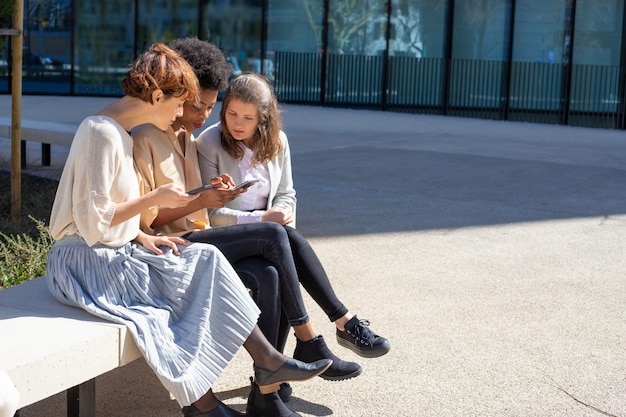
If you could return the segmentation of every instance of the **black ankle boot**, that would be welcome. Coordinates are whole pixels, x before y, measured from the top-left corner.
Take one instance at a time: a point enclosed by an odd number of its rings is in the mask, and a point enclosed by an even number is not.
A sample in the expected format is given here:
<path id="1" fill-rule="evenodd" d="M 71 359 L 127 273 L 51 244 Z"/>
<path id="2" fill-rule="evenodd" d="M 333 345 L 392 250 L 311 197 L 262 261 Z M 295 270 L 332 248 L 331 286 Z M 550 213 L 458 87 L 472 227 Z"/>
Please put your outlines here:
<path id="1" fill-rule="evenodd" d="M 361 366 L 356 363 L 344 361 L 333 354 L 327 346 L 321 335 L 311 340 L 304 342 L 297 339 L 297 342 L 293 357 L 304 362 L 310 362 L 321 359 L 332 359 L 333 363 L 326 371 L 319 375 L 323 379 L 335 381 L 349 379 L 358 376 L 362 371 Z"/>
<path id="2" fill-rule="evenodd" d="M 196 408 L 193 404 L 189 406 L 183 407 L 183 417 L 244 417 L 244 415 L 228 407 L 223 403 L 219 402 L 217 407 L 210 411 L 206 412 L 202 412 Z"/>
<path id="3" fill-rule="evenodd" d="M 283 402 L 279 396 L 277 391 L 269 394 L 261 394 L 258 385 L 253 382 L 251 377 L 251 390 L 248 398 L 246 410 L 249 416 L 264 417 L 301 417 L 300 415 L 290 410 Z"/>
<path id="4" fill-rule="evenodd" d="M 282 383 L 279 388 L 278 393 L 283 403 L 287 403 L 290 399 L 292 394 L 293 389 L 289 383 Z"/>

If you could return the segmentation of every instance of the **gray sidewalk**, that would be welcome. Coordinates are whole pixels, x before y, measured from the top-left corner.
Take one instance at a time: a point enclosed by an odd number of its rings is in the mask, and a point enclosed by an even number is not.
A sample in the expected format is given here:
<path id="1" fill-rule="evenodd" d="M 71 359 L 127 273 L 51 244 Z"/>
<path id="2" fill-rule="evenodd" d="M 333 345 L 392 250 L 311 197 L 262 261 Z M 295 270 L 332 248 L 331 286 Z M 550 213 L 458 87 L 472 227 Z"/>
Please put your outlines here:
<path id="1" fill-rule="evenodd" d="M 350 310 L 371 321 L 374 329 L 391 340 L 392 352 L 379 359 L 360 359 L 334 342 L 333 329 L 321 311 L 307 298 L 313 324 L 338 356 L 360 362 L 365 370 L 357 379 L 341 382 L 313 381 L 295 384 L 290 408 L 304 416 L 626 416 L 626 192 L 626 132 L 510 122 L 284 105 L 285 130 L 291 143 L 295 183 L 299 198 L 298 228 L 312 243 L 331 276 L 338 294 Z M 140 415 L 179 416 L 178 408 L 141 360 L 97 379 L 98 415 L 104 417 Z M 22 117 L 75 124 L 113 99 L 73 97 L 24 96 Z M 243 411 L 252 367 L 250 357 L 241 351 L 214 388 L 220 399 Z M 22 417 L 63 417 L 65 400 L 60 395 L 23 409 Z M 67 149 L 53 146 L 52 168 L 37 167 L 38 143 L 28 171 L 50 176 L 59 175 Z M 0 95 L 0 114 L 10 116 L 10 96 Z M 8 160 L 8 141 L 1 141 L 0 159 Z M 286 352 L 291 354 L 294 344 L 290 339 Z M 208 123 L 219 119 L 215 111 Z"/>

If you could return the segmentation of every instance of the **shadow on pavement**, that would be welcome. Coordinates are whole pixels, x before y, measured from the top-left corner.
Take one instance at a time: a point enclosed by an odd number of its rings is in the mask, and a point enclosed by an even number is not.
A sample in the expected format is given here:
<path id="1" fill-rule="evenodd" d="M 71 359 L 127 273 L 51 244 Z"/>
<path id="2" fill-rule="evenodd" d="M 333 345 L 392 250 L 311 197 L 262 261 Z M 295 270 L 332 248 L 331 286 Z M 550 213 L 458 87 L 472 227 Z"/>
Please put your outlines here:
<path id="1" fill-rule="evenodd" d="M 308 236 L 330 236 L 396 232 L 432 229 L 449 229 L 488 225 L 622 214 L 626 212 L 626 200 L 623 189 L 626 179 L 626 171 L 615 168 L 524 160 L 463 154 L 381 148 L 353 147 L 293 155 L 294 179 L 298 200 L 298 228 Z M 316 175 L 316 166 L 323 160 L 324 173 L 322 179 Z"/>

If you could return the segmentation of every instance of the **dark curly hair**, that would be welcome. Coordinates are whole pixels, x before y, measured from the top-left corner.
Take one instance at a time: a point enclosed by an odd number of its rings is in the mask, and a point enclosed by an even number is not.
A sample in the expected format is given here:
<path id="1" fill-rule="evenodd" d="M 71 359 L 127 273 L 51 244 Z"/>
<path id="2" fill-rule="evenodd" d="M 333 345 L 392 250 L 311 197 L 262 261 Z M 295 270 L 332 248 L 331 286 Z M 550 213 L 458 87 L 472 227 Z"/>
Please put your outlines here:
<path id="1" fill-rule="evenodd" d="M 201 40 L 195 37 L 175 39 L 169 43 L 169 47 L 174 50 L 191 65 L 198 79 L 199 83 L 201 89 L 218 90 L 224 90 L 228 85 L 228 80 L 232 71 L 232 67 L 226 60 L 225 56 L 219 48 L 209 42 Z"/>

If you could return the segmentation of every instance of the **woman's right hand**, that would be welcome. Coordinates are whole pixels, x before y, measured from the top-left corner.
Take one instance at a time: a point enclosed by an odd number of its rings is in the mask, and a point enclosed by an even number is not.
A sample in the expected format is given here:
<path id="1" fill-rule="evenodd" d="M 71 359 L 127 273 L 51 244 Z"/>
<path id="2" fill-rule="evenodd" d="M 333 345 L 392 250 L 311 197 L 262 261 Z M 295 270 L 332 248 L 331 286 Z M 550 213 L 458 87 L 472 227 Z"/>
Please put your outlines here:
<path id="1" fill-rule="evenodd" d="M 155 199 L 158 205 L 165 208 L 176 208 L 185 206 L 198 197 L 198 195 L 189 195 L 181 186 L 171 183 L 169 184 L 163 185 L 153 190 L 152 193 L 155 193 Z"/>

